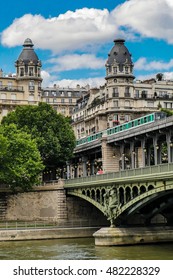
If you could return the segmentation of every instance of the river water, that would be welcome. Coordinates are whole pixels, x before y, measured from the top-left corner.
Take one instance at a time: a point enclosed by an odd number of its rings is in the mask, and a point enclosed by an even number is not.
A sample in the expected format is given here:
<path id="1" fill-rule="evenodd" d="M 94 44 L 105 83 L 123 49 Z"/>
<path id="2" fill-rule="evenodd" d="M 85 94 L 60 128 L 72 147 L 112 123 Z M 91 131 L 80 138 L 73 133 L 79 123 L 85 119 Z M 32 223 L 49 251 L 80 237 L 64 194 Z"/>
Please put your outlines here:
<path id="1" fill-rule="evenodd" d="M 173 260 L 173 243 L 160 244 L 127 246 L 109 247 L 103 247 L 95 246 L 93 238 L 79 238 L 77 239 L 66 239 L 46 240 L 26 241 L 22 241 L 0 242 L 0 260 Z"/>

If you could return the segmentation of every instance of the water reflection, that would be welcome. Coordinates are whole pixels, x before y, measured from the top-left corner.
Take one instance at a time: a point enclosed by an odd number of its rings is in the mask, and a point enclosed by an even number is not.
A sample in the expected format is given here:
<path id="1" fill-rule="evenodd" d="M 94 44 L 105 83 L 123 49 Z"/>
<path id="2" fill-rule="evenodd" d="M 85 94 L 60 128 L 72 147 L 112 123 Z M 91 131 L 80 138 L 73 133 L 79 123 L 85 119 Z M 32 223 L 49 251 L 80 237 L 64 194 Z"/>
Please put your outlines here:
<path id="1" fill-rule="evenodd" d="M 152 260 L 173 260 L 173 243 L 169 244 L 164 244 L 132 246 L 106 247 L 101 247 L 95 246 L 93 238 L 82 238 L 80 239 L 66 239 L 48 240 L 30 241 L 26 241 L 0 242 L 0 260 L 16 260 L 14 259 L 22 260 L 70 260 L 106 260 L 110 259 L 129 260 L 143 259 Z"/>

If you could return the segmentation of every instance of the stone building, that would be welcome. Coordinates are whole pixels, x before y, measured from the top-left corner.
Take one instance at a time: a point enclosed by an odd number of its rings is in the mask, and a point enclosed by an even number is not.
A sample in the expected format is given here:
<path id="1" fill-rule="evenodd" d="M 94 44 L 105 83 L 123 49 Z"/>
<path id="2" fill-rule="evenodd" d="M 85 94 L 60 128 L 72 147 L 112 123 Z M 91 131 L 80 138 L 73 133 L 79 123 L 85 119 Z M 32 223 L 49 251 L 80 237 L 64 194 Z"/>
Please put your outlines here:
<path id="1" fill-rule="evenodd" d="M 118 39 L 113 42 L 115 43 L 108 56 L 106 64 L 106 70 L 105 85 L 97 89 L 92 89 L 80 99 L 78 101 L 72 115 L 74 131 L 77 139 L 117 125 L 131 120 L 151 112 L 156 111 L 161 107 L 172 109 L 173 107 L 173 81 L 154 79 L 143 81 L 134 80 L 135 78 L 133 74 L 133 67 L 134 67 L 130 52 L 124 44 L 124 39 Z"/>
<path id="2" fill-rule="evenodd" d="M 72 88 L 68 87 L 64 88 L 58 86 L 55 83 L 53 87 L 49 87 L 43 88 L 41 95 L 41 101 L 49 104 L 58 112 L 56 113 L 60 113 L 66 116 L 71 116 L 74 108 L 76 105 L 77 100 L 81 98 L 82 96 L 88 92 L 89 87 L 80 87 L 80 85 L 77 85 L 76 88 Z"/>
<path id="3" fill-rule="evenodd" d="M 90 89 L 88 93 L 78 100 L 76 106 L 72 115 L 73 125 L 78 144 L 74 151 L 74 157 L 72 161 L 67 167 L 67 173 L 72 177 L 88 176 L 96 174 L 100 169 L 107 172 L 117 171 L 126 168 L 135 168 L 140 167 L 144 157 L 144 143 L 138 142 L 138 146 L 135 151 L 135 140 L 127 143 L 123 142 L 120 146 L 115 147 L 115 143 L 111 144 L 107 143 L 107 138 L 104 132 L 107 128 L 113 128 L 119 125 L 153 112 L 159 111 L 159 107 L 173 109 L 173 81 L 164 80 L 159 74 L 155 78 L 143 81 L 135 80 L 133 73 L 133 62 L 130 53 L 124 43 L 124 39 L 117 39 L 108 56 L 106 64 L 106 70 L 105 85 L 95 89 Z M 155 150 L 155 155 L 157 145 L 153 146 L 152 139 L 150 143 L 151 148 Z M 100 137 L 98 132 L 102 132 Z M 94 138 L 96 134 L 99 138 Z M 98 140 L 93 142 L 93 139 Z"/>
<path id="4" fill-rule="evenodd" d="M 15 75 L 8 74 L 10 75 L 4 77 L 2 69 L 0 72 L 0 120 L 4 116 L 10 111 L 14 110 L 17 105 L 26 105 L 30 104 L 35 105 L 40 101 L 41 93 L 41 85 L 42 81 L 41 74 L 41 63 L 33 48 L 33 44 L 29 38 L 25 40 L 23 45 L 23 49 L 16 62 L 15 61 L 16 73 Z"/>
<path id="5" fill-rule="evenodd" d="M 1 68 L 0 73 L 0 120 L 9 112 L 13 110 L 18 106 L 23 105 L 36 105 L 40 102 L 45 102 L 51 104 L 55 109 L 59 113 L 61 113 L 66 116 L 71 116 L 72 111 L 76 104 L 76 100 L 88 91 L 88 86 L 85 88 L 81 88 L 79 85 L 75 88 L 61 88 L 55 85 L 52 87 L 42 88 L 42 84 L 41 69 L 42 65 L 33 47 L 34 46 L 31 39 L 27 38 L 23 45 L 23 49 L 20 54 L 15 64 L 16 72 L 15 74 L 4 75 L 4 74 Z"/>

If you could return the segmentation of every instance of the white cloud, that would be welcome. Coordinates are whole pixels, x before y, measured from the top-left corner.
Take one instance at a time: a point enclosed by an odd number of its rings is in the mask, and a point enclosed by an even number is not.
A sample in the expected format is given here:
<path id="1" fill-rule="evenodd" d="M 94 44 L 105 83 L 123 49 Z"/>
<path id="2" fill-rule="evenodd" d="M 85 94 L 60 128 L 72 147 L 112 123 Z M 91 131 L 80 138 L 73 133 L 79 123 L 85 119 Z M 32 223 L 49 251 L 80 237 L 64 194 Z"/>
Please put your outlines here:
<path id="1" fill-rule="evenodd" d="M 36 46 L 37 47 L 43 49 L 49 49 L 56 53 L 66 50 L 72 50 L 85 49 L 89 46 L 91 46 L 94 44 L 105 43 L 105 42 L 113 39 L 117 30 L 115 25 L 114 18 L 111 14 L 107 9 L 101 10 L 97 9 L 93 9 L 83 8 L 84 9 L 79 9 L 73 12 L 69 11 L 56 17 L 46 19 L 43 16 L 39 15 L 26 14 L 20 18 L 15 19 L 11 25 L 6 29 L 2 32 L 1 36 L 2 44 L 10 47 L 22 44 L 27 37 L 31 38 Z"/>
<path id="2" fill-rule="evenodd" d="M 173 30 L 173 4 L 172 0 L 131 0 L 125 2 L 114 9 L 113 13 L 115 17 L 115 21 L 117 26 L 122 27 L 127 29 L 125 33 L 137 33 L 144 37 L 150 37 L 167 40 L 169 43 L 173 43 L 173 38 L 172 34 Z"/>
<path id="3" fill-rule="evenodd" d="M 85 86 L 89 85 L 91 88 L 96 87 L 100 88 L 99 87 L 105 84 L 105 79 L 102 77 L 98 77 L 96 78 L 77 79 L 77 80 L 64 79 L 56 81 L 54 81 L 54 84 L 56 84 L 60 86 L 61 87 L 67 87 L 67 86 L 71 87 L 75 87 L 79 84 L 81 86 Z"/>
<path id="4" fill-rule="evenodd" d="M 46 62 L 55 64 L 52 68 L 51 66 L 50 72 L 51 72 L 58 71 L 56 72 L 65 71 L 79 69 L 98 69 L 103 68 L 105 64 L 105 60 L 101 58 L 97 58 L 94 54 L 80 54 L 82 55 L 76 54 L 68 54 L 70 55 L 66 55 L 59 57 L 50 59 Z"/>
<path id="5" fill-rule="evenodd" d="M 77 79 L 71 80 L 73 79 L 67 79 L 57 80 L 57 77 L 53 76 L 51 76 L 48 72 L 44 71 L 42 71 L 41 76 L 42 74 L 43 82 L 42 86 L 45 87 L 50 87 L 54 85 L 55 84 L 60 86 L 61 87 L 75 87 L 79 84 L 81 87 L 84 86 L 90 85 L 91 89 L 93 87 L 100 87 L 100 86 L 105 84 L 105 80 L 104 77 L 87 78 L 85 79 Z"/>
<path id="6" fill-rule="evenodd" d="M 156 78 L 156 74 L 157 76 L 158 72 L 153 73 L 155 72 L 149 74 L 143 75 L 137 75 L 136 80 L 142 80 L 140 81 L 147 80 L 152 78 Z M 163 76 L 163 79 L 168 80 L 173 80 L 173 72 L 162 72 Z"/>
<path id="7" fill-rule="evenodd" d="M 164 79 L 169 80 L 173 80 L 173 72 L 166 72 L 162 73 L 164 74 Z"/>
<path id="8" fill-rule="evenodd" d="M 161 71 L 162 70 L 168 70 L 173 67 L 173 60 L 172 58 L 169 62 L 157 61 L 152 61 L 148 62 L 146 58 L 142 57 L 143 58 L 139 58 L 135 63 L 135 70 L 144 70 L 148 71 L 155 70 Z"/>
<path id="9" fill-rule="evenodd" d="M 113 10 L 110 12 L 106 9 L 101 10 L 101 9 L 88 8 L 78 9 L 74 11 L 69 11 L 51 18 L 44 18 L 43 16 L 39 15 L 26 14 L 21 17 L 14 20 L 12 24 L 1 33 L 1 41 L 3 45 L 11 47 L 22 44 L 27 37 L 30 37 L 33 41 L 37 48 L 48 49 L 56 53 L 57 53 L 67 50 L 86 50 L 92 46 L 105 44 L 105 42 L 110 42 L 116 37 L 120 37 L 124 36 L 127 39 L 132 39 L 136 38 L 136 33 L 143 37 L 149 37 L 167 40 L 169 43 L 173 43 L 173 0 L 129 0 L 119 5 Z"/>

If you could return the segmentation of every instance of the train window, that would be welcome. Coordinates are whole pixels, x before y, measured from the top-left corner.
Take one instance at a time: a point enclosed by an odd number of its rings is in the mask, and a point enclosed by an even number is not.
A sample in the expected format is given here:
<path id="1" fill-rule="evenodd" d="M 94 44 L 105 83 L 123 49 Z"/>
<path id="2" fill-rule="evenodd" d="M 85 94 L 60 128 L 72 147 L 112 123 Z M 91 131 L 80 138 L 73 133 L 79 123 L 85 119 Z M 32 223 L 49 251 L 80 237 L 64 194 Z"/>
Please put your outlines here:
<path id="1" fill-rule="evenodd" d="M 131 127 L 134 127 L 134 121 L 131 122 Z"/>
<path id="2" fill-rule="evenodd" d="M 132 122 L 130 122 L 127 124 L 127 128 L 131 128 L 132 126 Z"/>
<path id="3" fill-rule="evenodd" d="M 137 124 L 140 125 L 141 123 L 141 119 L 138 119 Z"/>
<path id="4" fill-rule="evenodd" d="M 144 123 L 148 122 L 147 121 L 147 118 L 145 116 L 144 118 Z"/>
<path id="5" fill-rule="evenodd" d="M 122 131 L 122 126 L 120 126 L 119 129 L 119 131 Z"/>

